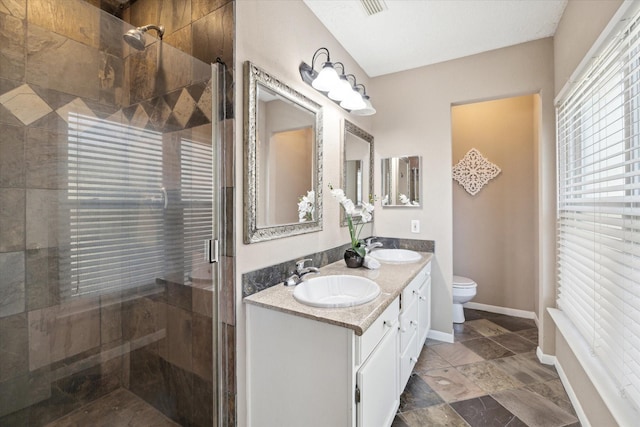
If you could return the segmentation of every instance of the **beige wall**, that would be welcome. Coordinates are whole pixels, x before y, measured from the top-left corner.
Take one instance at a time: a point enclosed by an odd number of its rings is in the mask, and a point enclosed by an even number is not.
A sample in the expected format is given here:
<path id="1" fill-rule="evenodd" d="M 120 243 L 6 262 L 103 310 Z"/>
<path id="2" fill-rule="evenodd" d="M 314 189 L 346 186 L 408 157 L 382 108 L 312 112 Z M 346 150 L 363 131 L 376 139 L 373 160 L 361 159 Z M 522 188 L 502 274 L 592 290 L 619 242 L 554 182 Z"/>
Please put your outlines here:
<path id="1" fill-rule="evenodd" d="M 302 61 L 309 64 L 315 51 L 321 47 L 328 47 L 332 61 L 342 61 L 349 73 L 355 74 L 358 82 L 369 88 L 367 76 L 317 19 L 302 1 L 279 0 L 267 1 L 255 1 L 239 0 L 236 4 L 236 58 L 235 67 L 236 85 L 235 89 L 236 103 L 236 203 L 235 217 L 236 245 L 237 322 L 238 426 L 246 425 L 245 356 L 245 312 L 242 300 L 241 277 L 243 273 L 344 244 L 349 242 L 348 228 L 339 226 L 340 207 L 330 195 L 327 188 L 328 182 L 338 186 L 341 181 L 341 148 L 343 120 L 347 115 L 338 106 L 302 82 L 298 69 Z M 323 231 L 249 245 L 242 244 L 243 228 L 243 186 L 243 119 L 244 115 L 242 99 L 243 89 L 242 66 L 248 59 L 280 80 L 322 105 L 324 118 L 323 123 Z M 371 134 L 371 118 L 351 116 L 347 118 Z M 371 235 L 371 226 L 366 226 L 363 235 Z"/>
<path id="2" fill-rule="evenodd" d="M 562 367 L 562 371 L 571 386 L 571 388 L 580 402 L 580 406 L 589 420 L 590 425 L 595 427 L 602 426 L 618 426 L 611 413 L 600 397 L 599 392 L 590 380 L 582 368 L 580 363 L 562 335 L 559 332 L 556 337 L 556 356 Z"/>
<path id="3" fill-rule="evenodd" d="M 401 155 L 420 155 L 423 159 L 422 191 L 424 202 L 421 209 L 383 209 L 378 214 L 374 230 L 376 235 L 435 240 L 435 261 L 433 267 L 433 328 L 438 331 L 452 333 L 451 305 L 451 282 L 453 273 L 452 154 L 451 105 L 536 93 L 540 95 L 539 143 L 535 155 L 538 160 L 534 172 L 546 175 L 537 188 L 533 188 L 539 201 L 539 208 L 535 215 L 536 221 L 553 231 L 555 205 L 554 186 L 555 143 L 553 97 L 553 41 L 548 38 L 443 63 L 375 78 L 368 90 L 379 112 L 374 117 L 374 134 L 376 138 L 376 189 L 380 188 L 379 158 Z M 546 233 L 537 237 L 541 261 L 536 272 L 545 286 L 553 286 L 554 274 L 554 238 Z M 413 218 L 421 221 L 421 233 L 415 234 L 410 233 L 410 222 Z"/>
<path id="4" fill-rule="evenodd" d="M 273 220 L 268 224 L 290 224 L 299 222 L 298 207 L 299 199 L 307 194 L 311 189 L 313 177 L 311 173 L 314 169 L 312 155 L 314 151 L 312 143 L 313 137 L 311 128 L 301 129 L 274 133 L 269 141 L 270 149 L 269 185 L 267 205 Z"/>
<path id="5" fill-rule="evenodd" d="M 475 195 L 470 195 L 461 185 L 453 180 L 453 274 L 470 277 L 478 283 L 477 294 L 473 301 L 478 303 L 533 312 L 535 295 L 534 280 L 536 245 L 536 230 L 533 151 L 534 147 L 534 94 L 512 98 L 456 106 L 452 108 L 453 165 L 457 164 L 469 150 L 475 148 L 489 161 L 497 165 L 502 171 Z"/>
<path id="6" fill-rule="evenodd" d="M 554 39 L 554 70 L 556 95 L 562 89 L 610 20 L 624 0 L 569 0 L 555 34 Z"/>

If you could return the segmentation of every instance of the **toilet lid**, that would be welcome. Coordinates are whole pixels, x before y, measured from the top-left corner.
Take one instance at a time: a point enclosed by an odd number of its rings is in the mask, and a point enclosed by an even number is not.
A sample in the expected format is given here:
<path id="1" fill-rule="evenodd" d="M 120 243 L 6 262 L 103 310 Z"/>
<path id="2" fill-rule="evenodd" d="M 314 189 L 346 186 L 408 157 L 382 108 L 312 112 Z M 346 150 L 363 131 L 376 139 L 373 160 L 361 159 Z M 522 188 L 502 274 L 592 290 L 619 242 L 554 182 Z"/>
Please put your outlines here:
<path id="1" fill-rule="evenodd" d="M 453 286 L 456 287 L 475 287 L 478 285 L 471 279 L 466 277 L 453 275 Z"/>

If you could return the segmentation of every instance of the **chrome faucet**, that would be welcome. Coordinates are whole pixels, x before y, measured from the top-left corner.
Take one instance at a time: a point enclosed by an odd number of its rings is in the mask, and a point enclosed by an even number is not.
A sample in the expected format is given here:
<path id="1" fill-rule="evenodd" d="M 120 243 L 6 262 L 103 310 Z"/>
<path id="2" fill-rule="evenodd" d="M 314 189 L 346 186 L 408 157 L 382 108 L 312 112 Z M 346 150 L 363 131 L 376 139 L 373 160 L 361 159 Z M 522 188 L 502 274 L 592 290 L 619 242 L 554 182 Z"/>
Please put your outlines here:
<path id="1" fill-rule="evenodd" d="M 380 242 L 374 242 L 372 241 L 378 238 L 373 236 L 366 239 L 365 240 L 365 252 L 368 253 L 373 249 L 377 247 L 381 247 L 384 245 Z"/>
<path id="2" fill-rule="evenodd" d="M 308 274 L 315 274 L 319 273 L 319 268 L 311 266 L 305 267 L 305 264 L 307 261 L 312 262 L 312 259 L 302 259 L 297 261 L 296 262 L 296 269 L 295 273 L 288 277 L 283 282 L 285 286 L 294 286 L 299 284 L 303 281 L 303 277 Z"/>

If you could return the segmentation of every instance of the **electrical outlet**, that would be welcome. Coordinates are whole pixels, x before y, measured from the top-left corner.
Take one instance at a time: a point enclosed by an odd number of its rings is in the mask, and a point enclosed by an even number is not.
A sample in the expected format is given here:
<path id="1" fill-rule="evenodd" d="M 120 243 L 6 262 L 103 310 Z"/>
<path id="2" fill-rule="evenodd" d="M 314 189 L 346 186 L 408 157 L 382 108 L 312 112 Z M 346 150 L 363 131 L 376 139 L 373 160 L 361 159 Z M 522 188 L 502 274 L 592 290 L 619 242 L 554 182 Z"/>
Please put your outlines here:
<path id="1" fill-rule="evenodd" d="M 414 233 L 419 233 L 420 231 L 420 221 L 418 220 L 411 220 L 411 232 Z"/>

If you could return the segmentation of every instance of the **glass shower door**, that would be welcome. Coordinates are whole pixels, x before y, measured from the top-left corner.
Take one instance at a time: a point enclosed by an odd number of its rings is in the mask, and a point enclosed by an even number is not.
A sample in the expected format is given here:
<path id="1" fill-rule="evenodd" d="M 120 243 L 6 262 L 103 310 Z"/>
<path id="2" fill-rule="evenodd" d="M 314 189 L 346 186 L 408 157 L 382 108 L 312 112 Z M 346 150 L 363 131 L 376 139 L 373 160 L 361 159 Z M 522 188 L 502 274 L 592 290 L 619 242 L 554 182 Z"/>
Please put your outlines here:
<path id="1" fill-rule="evenodd" d="M 217 265 L 210 262 L 206 242 L 217 237 L 219 216 L 218 185 L 219 140 L 217 131 L 219 82 L 217 65 L 206 64 L 164 43 L 152 40 L 142 52 L 131 49 L 121 41 L 128 24 L 87 4 L 70 0 L 71 6 L 87 14 L 82 33 L 72 32 L 74 16 L 47 16 L 37 12 L 40 2 L 27 2 L 27 14 L 14 16 L 0 11 L 1 22 L 17 25 L 27 35 L 2 50 L 13 49 L 20 66 L 0 67 L 0 237 L 0 425 L 18 426 L 110 424 L 137 424 L 135 416 L 149 425 L 217 425 Z"/>

